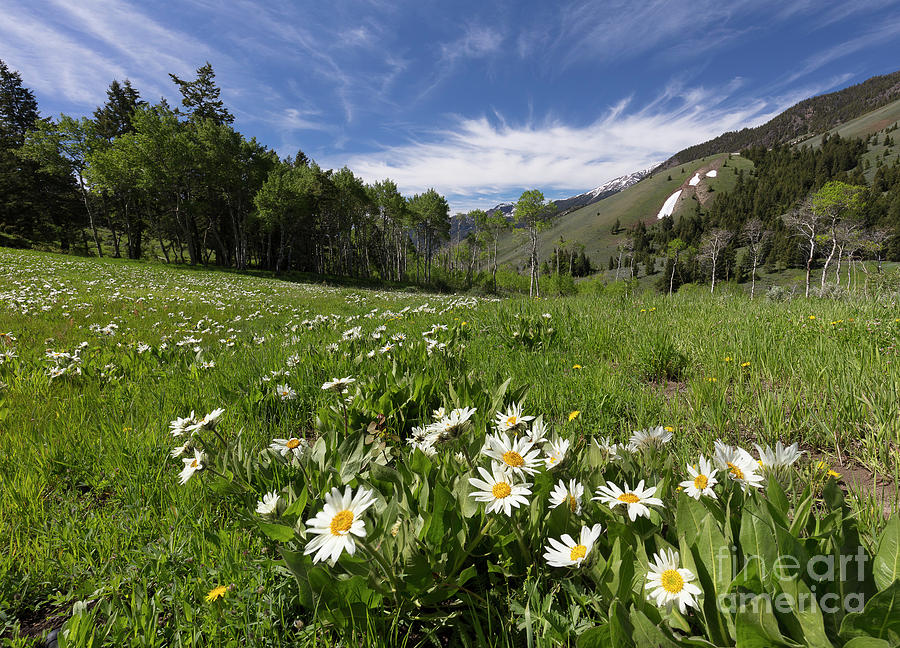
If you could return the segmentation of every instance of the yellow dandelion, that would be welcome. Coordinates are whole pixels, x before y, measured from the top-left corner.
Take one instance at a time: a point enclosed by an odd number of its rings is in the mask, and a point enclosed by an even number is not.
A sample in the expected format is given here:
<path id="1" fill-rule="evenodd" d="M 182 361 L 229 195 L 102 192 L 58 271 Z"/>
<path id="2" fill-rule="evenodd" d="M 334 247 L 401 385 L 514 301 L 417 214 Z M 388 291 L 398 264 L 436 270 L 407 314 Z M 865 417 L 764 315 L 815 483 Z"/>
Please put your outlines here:
<path id="1" fill-rule="evenodd" d="M 569 422 L 570 422 L 576 419 L 580 415 L 580 411 L 576 410 L 569 413 L 568 418 Z"/>
<path id="2" fill-rule="evenodd" d="M 732 357 L 731 356 L 727 356 L 724 358 L 724 362 L 728 363 L 732 361 Z"/>
<path id="3" fill-rule="evenodd" d="M 663 429 L 667 432 L 674 432 L 674 427 L 668 426 L 667 426 Z"/>
<path id="4" fill-rule="evenodd" d="M 815 320 L 817 316 L 811 315 L 809 316 L 809 320 Z"/>
<path id="5" fill-rule="evenodd" d="M 573 365 L 572 369 L 578 369 L 578 370 L 582 369 L 582 366 L 580 364 L 577 364 Z"/>
<path id="6" fill-rule="evenodd" d="M 208 592 L 205 598 L 206 602 L 212 602 L 220 598 L 224 597 L 228 590 L 227 586 L 219 585 Z"/>
<path id="7" fill-rule="evenodd" d="M 829 469 L 827 473 L 827 475 L 832 477 L 836 479 L 840 479 L 841 478 L 841 474 L 833 470 Z"/>
<path id="8" fill-rule="evenodd" d="M 747 361 L 743 363 L 742 362 L 741 367 L 746 368 L 750 367 L 751 362 Z"/>

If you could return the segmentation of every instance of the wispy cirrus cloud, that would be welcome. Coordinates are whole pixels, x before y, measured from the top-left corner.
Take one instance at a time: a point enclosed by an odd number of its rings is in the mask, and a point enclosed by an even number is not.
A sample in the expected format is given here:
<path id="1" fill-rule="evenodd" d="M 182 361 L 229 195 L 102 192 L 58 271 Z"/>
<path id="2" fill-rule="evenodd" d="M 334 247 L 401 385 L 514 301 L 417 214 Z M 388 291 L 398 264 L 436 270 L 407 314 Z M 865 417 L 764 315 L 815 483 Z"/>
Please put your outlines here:
<path id="1" fill-rule="evenodd" d="M 617 176 L 632 172 L 664 159 L 680 149 L 733 129 L 765 121 L 784 108 L 775 101 L 737 102 L 723 91 L 735 85 L 730 83 L 722 89 L 668 87 L 658 99 L 640 108 L 632 107 L 627 99 L 611 107 L 599 119 L 578 127 L 552 118 L 537 122 L 511 124 L 502 119 L 457 117 L 452 127 L 429 133 L 404 144 L 386 147 L 382 151 L 325 161 L 338 167 L 346 163 L 369 182 L 391 177 L 404 193 L 418 193 L 432 186 L 448 196 L 454 210 L 489 207 L 500 198 L 525 188 L 537 187 L 552 195 L 584 191 Z"/>

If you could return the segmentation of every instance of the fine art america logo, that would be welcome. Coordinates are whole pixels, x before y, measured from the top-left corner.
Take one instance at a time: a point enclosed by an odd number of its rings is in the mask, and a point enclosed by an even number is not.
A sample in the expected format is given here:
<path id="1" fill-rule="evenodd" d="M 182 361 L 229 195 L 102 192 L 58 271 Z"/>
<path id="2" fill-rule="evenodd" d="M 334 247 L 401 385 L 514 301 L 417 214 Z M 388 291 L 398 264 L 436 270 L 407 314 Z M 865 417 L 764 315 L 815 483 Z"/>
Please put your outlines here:
<path id="1" fill-rule="evenodd" d="M 725 612 L 773 612 L 784 614 L 812 611 L 816 605 L 825 614 L 862 612 L 865 604 L 865 594 L 859 591 L 849 591 L 845 593 L 841 583 L 863 583 L 866 579 L 865 565 L 870 559 L 863 547 L 859 546 L 855 554 L 822 554 L 811 556 L 803 566 L 797 556 L 787 554 L 771 557 L 748 555 L 738 558 L 736 546 L 732 546 L 730 550 L 724 546 L 719 549 L 716 559 L 718 569 L 725 574 L 730 568 L 733 582 L 740 573 L 744 573 L 744 591 L 734 591 L 722 593 L 718 597 L 719 609 Z M 754 584 L 775 581 L 781 585 L 781 592 L 756 594 L 752 591 Z M 813 582 L 809 587 L 805 582 Z"/>

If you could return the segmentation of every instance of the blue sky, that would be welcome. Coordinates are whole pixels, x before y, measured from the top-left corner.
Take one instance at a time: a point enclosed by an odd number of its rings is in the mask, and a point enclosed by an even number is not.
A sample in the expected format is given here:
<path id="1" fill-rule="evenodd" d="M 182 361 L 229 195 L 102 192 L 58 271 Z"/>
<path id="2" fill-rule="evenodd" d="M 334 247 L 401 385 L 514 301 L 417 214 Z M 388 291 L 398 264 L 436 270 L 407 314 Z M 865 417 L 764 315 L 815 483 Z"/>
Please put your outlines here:
<path id="1" fill-rule="evenodd" d="M 836 89 L 900 68 L 900 3 L 868 0 L 834 2 L 771 0 L 613 1 L 399 1 L 305 2 L 229 0 L 0 0 L 0 56 L 36 92 L 43 115 L 90 113 L 103 99 L 110 80 L 130 78 L 146 100 L 180 99 L 167 73 L 188 77 L 207 60 L 212 63 L 238 129 L 286 156 L 300 148 L 326 168 L 347 165 L 369 182 L 390 176 L 407 195 L 433 187 L 448 197 L 455 212 L 515 199 L 524 188 L 540 188 L 549 199 L 572 195 L 664 159 L 680 149 L 730 130 L 760 123 L 807 96 Z"/>

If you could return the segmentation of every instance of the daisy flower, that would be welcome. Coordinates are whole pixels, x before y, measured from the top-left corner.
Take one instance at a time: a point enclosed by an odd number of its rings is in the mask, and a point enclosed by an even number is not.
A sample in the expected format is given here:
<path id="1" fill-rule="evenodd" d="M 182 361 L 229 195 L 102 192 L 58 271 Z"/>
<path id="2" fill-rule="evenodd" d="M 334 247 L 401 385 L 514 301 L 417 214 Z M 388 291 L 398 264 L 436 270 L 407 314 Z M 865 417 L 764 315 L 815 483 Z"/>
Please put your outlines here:
<path id="1" fill-rule="evenodd" d="M 659 608 L 669 608 L 673 605 L 677 605 L 681 614 L 686 614 L 688 607 L 698 608 L 697 598 L 702 594 L 702 590 L 693 583 L 696 577 L 690 570 L 679 567 L 680 563 L 679 553 L 670 549 L 665 549 L 659 553 L 654 555 L 653 560 L 650 564 L 645 589 L 651 590 L 648 596 L 648 600 L 653 600 Z"/>
<path id="2" fill-rule="evenodd" d="M 598 441 L 595 437 L 593 440 L 594 445 L 602 454 L 610 459 L 614 459 L 619 457 L 619 450 L 624 449 L 618 444 L 612 442 L 610 437 L 603 437 Z"/>
<path id="3" fill-rule="evenodd" d="M 478 490 L 470 494 L 476 501 L 490 503 L 486 509 L 487 513 L 503 511 L 509 517 L 512 513 L 512 508 L 517 508 L 521 505 L 528 506 L 528 500 L 526 496 L 531 495 L 530 483 L 526 482 L 515 484 L 509 474 L 504 471 L 500 465 L 494 463 L 491 474 L 483 466 L 478 469 L 483 479 L 469 478 L 469 483 L 475 486 Z"/>
<path id="4" fill-rule="evenodd" d="M 509 404 L 505 412 L 497 413 L 495 421 L 495 425 L 500 432 L 513 431 L 517 431 L 527 426 L 528 422 L 534 419 L 534 416 L 524 416 L 522 413 L 522 407 L 521 403 Z"/>
<path id="5" fill-rule="evenodd" d="M 653 427 L 645 430 L 634 431 L 631 436 L 628 445 L 628 449 L 633 452 L 653 447 L 660 447 L 670 441 L 672 437 L 672 432 L 661 426 Z"/>
<path id="6" fill-rule="evenodd" d="M 595 524 L 591 527 L 582 526 L 578 542 L 573 539 L 569 534 L 565 534 L 558 540 L 552 538 L 548 539 L 549 544 L 545 548 L 544 558 L 550 566 L 559 567 L 581 566 L 591 551 L 602 529 L 601 524 Z"/>
<path id="7" fill-rule="evenodd" d="M 716 500 L 717 496 L 712 488 L 719 482 L 715 477 L 717 470 L 713 468 L 711 462 L 704 457 L 700 457 L 699 462 L 699 469 L 691 465 L 687 465 L 687 469 L 691 479 L 681 482 L 680 486 L 685 489 L 686 494 L 695 499 L 699 500 L 702 494 Z"/>
<path id="8" fill-rule="evenodd" d="M 185 485 L 195 472 L 203 470 L 205 466 L 206 457 L 199 449 L 194 449 L 194 458 L 186 458 L 182 459 L 184 466 L 180 474 L 180 484 Z"/>
<path id="9" fill-rule="evenodd" d="M 256 509 L 256 513 L 260 515 L 272 515 L 276 511 L 280 498 L 276 490 L 269 493 L 266 493 L 258 503 Z"/>
<path id="10" fill-rule="evenodd" d="M 306 521 L 307 532 L 316 535 L 307 545 L 304 551 L 305 555 L 314 554 L 313 563 L 327 560 L 333 565 L 345 549 L 349 555 L 355 554 L 356 546 L 353 536 L 363 538 L 367 536 L 364 522 L 360 516 L 367 509 L 374 504 L 376 500 L 371 490 L 360 488 L 354 497 L 351 487 L 347 486 L 343 494 L 335 487 L 326 495 L 324 508 L 313 518 Z"/>
<path id="11" fill-rule="evenodd" d="M 777 469 L 783 467 L 788 467 L 794 464 L 804 452 L 799 450 L 796 443 L 786 447 L 779 440 L 775 446 L 774 451 L 770 446 L 762 447 L 758 444 L 754 444 L 758 452 L 760 465 L 767 469 Z"/>
<path id="12" fill-rule="evenodd" d="M 731 478 L 740 483 L 745 492 L 749 487 L 760 488 L 764 478 L 758 471 L 759 465 L 749 452 L 742 448 L 729 446 L 717 440 L 715 444 L 715 454 L 714 459 L 719 469 L 726 471 Z"/>
<path id="13" fill-rule="evenodd" d="M 333 378 L 332 381 L 327 382 L 322 385 L 322 390 L 333 390 L 340 394 L 344 393 L 349 387 L 349 385 L 355 382 L 354 378 L 348 376 L 343 378 Z"/>
<path id="14" fill-rule="evenodd" d="M 183 418 L 179 417 L 169 423 L 169 430 L 174 437 L 179 437 L 189 430 L 187 429 L 197 421 L 194 421 L 194 412 L 192 409 L 190 416 L 186 416 Z"/>
<path id="15" fill-rule="evenodd" d="M 296 399 L 297 395 L 296 391 L 286 384 L 278 384 L 275 389 L 276 393 L 281 400 L 284 401 L 292 400 Z"/>
<path id="16" fill-rule="evenodd" d="M 563 504 L 569 508 L 570 512 L 580 516 L 582 510 L 581 503 L 584 493 L 584 486 L 575 479 L 570 479 L 568 487 L 563 480 L 558 481 L 550 495 L 549 502 L 553 509 Z"/>
<path id="17" fill-rule="evenodd" d="M 539 449 L 533 448 L 533 444 L 525 438 L 512 439 L 505 433 L 494 435 L 486 435 L 485 446 L 481 451 L 487 456 L 503 465 L 505 469 L 510 470 L 519 477 L 536 473 L 540 464 Z"/>
<path id="18" fill-rule="evenodd" d="M 284 457 L 291 455 L 295 458 L 299 458 L 308 447 L 308 443 L 303 439 L 291 437 L 287 439 L 279 438 L 275 438 L 270 445 L 269 449 L 280 454 Z"/>
<path id="19" fill-rule="evenodd" d="M 526 431 L 523 436 L 533 444 L 536 445 L 544 444 L 547 440 L 548 429 L 542 418 L 537 418 L 532 424 L 530 429 Z"/>
<path id="20" fill-rule="evenodd" d="M 186 428 L 189 432 L 196 432 L 205 429 L 210 429 L 214 428 L 219 418 L 225 412 L 224 408 L 216 408 L 192 425 Z"/>
<path id="21" fill-rule="evenodd" d="M 644 488 L 644 480 L 641 480 L 634 489 L 630 489 L 626 482 L 623 490 L 608 480 L 607 486 L 600 486 L 598 495 L 592 500 L 598 500 L 606 504 L 612 509 L 620 505 L 625 505 L 627 514 L 632 523 L 638 516 L 649 517 L 650 511 L 647 505 L 662 506 L 662 502 L 659 498 L 653 497 L 658 487 Z"/>
<path id="22" fill-rule="evenodd" d="M 552 469 L 559 465 L 564 459 L 570 444 L 569 439 L 557 439 L 547 443 L 544 448 L 546 455 L 544 460 L 547 469 Z"/>

